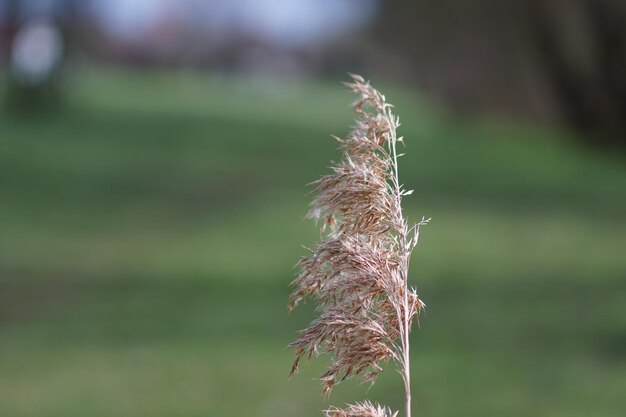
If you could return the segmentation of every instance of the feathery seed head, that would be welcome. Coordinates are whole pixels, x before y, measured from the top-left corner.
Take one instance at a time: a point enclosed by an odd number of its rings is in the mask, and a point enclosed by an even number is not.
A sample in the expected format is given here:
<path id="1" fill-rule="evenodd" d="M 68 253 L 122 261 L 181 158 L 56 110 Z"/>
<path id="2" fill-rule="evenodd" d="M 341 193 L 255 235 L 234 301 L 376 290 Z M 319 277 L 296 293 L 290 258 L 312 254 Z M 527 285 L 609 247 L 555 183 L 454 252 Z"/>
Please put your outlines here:
<path id="1" fill-rule="evenodd" d="M 418 317 L 425 306 L 414 290 L 408 287 L 408 267 L 410 254 L 418 239 L 420 226 L 426 224 L 426 219 L 409 229 L 401 209 L 401 197 L 412 193 L 401 188 L 398 178 L 396 143 L 403 140 L 395 135 L 400 120 L 390 112 L 393 106 L 387 103 L 384 96 L 358 75 L 351 75 L 353 81 L 345 84 L 358 96 L 352 107 L 357 116 L 355 127 L 345 139 L 338 139 L 344 159 L 331 167 L 332 173 L 314 182 L 316 195 L 311 204 L 307 217 L 322 220 L 322 241 L 298 262 L 299 273 L 292 283 L 294 288 L 289 301 L 290 310 L 307 298 L 315 299 L 320 316 L 299 333 L 298 339 L 289 345 L 297 353 L 290 375 L 295 373 L 302 358 L 309 358 L 324 353 L 331 355 L 332 363 L 321 377 L 324 395 L 328 395 L 335 384 L 355 375 L 373 383 L 385 362 L 392 359 L 404 368 L 405 388 L 408 388 L 408 335 L 413 318 Z M 326 417 L 396 417 L 388 409 L 366 402 L 349 406 L 344 410 L 333 408 L 326 411 Z"/>

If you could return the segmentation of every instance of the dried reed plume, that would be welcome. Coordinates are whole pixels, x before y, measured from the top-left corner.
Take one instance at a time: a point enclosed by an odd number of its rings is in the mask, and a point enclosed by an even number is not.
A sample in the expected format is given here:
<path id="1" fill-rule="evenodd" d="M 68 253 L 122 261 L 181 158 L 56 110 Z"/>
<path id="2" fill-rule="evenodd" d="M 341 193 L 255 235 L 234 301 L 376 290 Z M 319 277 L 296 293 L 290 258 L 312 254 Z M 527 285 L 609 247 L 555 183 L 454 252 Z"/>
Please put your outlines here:
<path id="1" fill-rule="evenodd" d="M 321 241 L 308 255 L 299 261 L 299 276 L 291 283 L 295 288 L 290 298 L 289 309 L 293 308 L 308 297 L 317 301 L 319 317 L 299 333 L 298 339 L 289 345 L 297 353 L 290 375 L 295 373 L 302 358 L 328 353 L 333 361 L 321 378 L 324 394 L 328 395 L 335 384 L 355 375 L 360 375 L 364 381 L 374 382 L 384 363 L 392 358 L 403 378 L 406 396 L 406 417 L 411 417 L 409 349 L 409 333 L 412 321 L 425 306 L 408 283 L 409 257 L 418 240 L 420 226 L 427 224 L 426 218 L 409 228 L 401 209 L 401 198 L 413 192 L 404 190 L 398 179 L 398 156 L 396 146 L 403 139 L 396 136 L 399 119 L 391 113 L 392 105 L 387 103 L 384 96 L 360 76 L 351 74 L 352 82 L 345 84 L 359 97 L 352 106 L 357 116 L 355 127 L 345 140 L 337 138 L 345 159 L 332 165 L 332 173 L 315 182 L 317 194 L 306 217 L 323 220 Z M 366 402 L 347 406 L 345 410 L 334 408 L 325 411 L 327 417 L 396 417 L 398 412 Z"/>

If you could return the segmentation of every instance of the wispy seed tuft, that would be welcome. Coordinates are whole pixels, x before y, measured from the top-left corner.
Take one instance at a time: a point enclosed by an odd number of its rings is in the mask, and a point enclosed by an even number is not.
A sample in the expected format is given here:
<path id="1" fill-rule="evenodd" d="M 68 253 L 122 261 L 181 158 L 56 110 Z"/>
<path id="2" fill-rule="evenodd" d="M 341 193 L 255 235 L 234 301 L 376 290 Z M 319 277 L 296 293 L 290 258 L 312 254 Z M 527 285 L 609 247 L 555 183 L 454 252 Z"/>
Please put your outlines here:
<path id="1" fill-rule="evenodd" d="M 332 359 L 330 366 L 320 378 L 324 395 L 328 396 L 336 384 L 350 377 L 359 376 L 365 381 L 374 383 L 384 364 L 391 360 L 396 363 L 403 378 L 406 396 L 406 416 L 410 417 L 409 331 L 413 320 L 418 317 L 425 306 L 414 289 L 408 286 L 409 255 L 418 242 L 419 228 L 430 221 L 425 218 L 410 228 L 401 210 L 402 197 L 413 194 L 413 190 L 405 190 L 398 180 L 398 156 L 395 145 L 404 141 L 395 135 L 400 121 L 391 111 L 393 106 L 360 75 L 351 75 L 353 81 L 345 84 L 357 97 L 353 104 L 356 120 L 354 128 L 346 138 L 337 138 L 344 159 L 332 165 L 332 172 L 315 182 L 315 195 L 306 217 L 321 221 L 322 240 L 298 262 L 299 274 L 292 284 L 294 288 L 289 301 L 290 310 L 308 298 L 316 302 L 319 315 L 289 347 L 295 349 L 296 355 L 290 376 L 296 373 L 302 359 L 329 353 Z M 366 402 L 348 406 L 344 410 L 333 407 L 325 412 L 327 417 L 395 417 L 398 413 L 383 407 Z"/>

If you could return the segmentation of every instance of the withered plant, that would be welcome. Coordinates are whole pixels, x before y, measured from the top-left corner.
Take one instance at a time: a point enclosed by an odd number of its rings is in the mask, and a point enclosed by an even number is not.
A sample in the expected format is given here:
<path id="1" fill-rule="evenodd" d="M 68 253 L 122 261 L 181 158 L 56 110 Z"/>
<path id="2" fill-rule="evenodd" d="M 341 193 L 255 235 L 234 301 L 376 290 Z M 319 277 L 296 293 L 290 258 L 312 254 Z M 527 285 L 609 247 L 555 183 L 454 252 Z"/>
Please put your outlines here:
<path id="1" fill-rule="evenodd" d="M 298 262 L 299 274 L 292 284 L 294 288 L 289 304 L 290 310 L 308 297 L 316 301 L 319 317 L 300 333 L 297 340 L 289 345 L 297 353 L 290 375 L 296 372 L 303 357 L 309 358 L 325 353 L 331 355 L 331 365 L 320 378 L 325 396 L 329 395 L 334 385 L 348 378 L 359 375 L 365 381 L 374 383 L 384 363 L 394 360 L 403 379 L 406 399 L 406 417 L 411 417 L 411 403 L 409 337 L 412 321 L 419 316 L 425 306 L 408 282 L 409 257 L 418 240 L 420 227 L 428 222 L 425 218 L 410 228 L 401 210 L 401 198 L 411 194 L 413 190 L 405 190 L 398 178 L 398 160 L 397 145 L 404 140 L 395 134 L 400 121 L 392 112 L 392 105 L 386 102 L 385 97 L 360 76 L 351 74 L 352 82 L 346 84 L 358 97 L 353 106 L 356 117 L 356 125 L 346 139 L 337 138 L 344 159 L 332 165 L 332 173 L 314 182 L 316 196 L 312 202 L 307 217 L 322 220 L 322 239 L 310 253 Z M 326 417 L 396 417 L 398 412 L 364 401 L 341 409 L 333 407 L 325 411 Z"/>

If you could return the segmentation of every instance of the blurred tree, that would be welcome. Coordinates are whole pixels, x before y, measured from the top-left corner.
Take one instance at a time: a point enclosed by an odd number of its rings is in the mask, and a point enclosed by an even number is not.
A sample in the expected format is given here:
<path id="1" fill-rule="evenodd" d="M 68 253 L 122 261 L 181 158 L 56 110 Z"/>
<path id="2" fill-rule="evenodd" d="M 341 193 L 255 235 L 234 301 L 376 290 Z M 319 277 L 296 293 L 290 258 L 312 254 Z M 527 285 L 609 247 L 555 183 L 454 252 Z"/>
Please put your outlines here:
<path id="1" fill-rule="evenodd" d="M 574 127 L 602 134 L 588 136 L 592 141 L 599 138 L 626 145 L 626 2 L 622 0 L 520 0 L 512 3 L 495 0 L 422 0 L 414 2 L 387 1 L 383 3 L 381 19 L 374 31 L 375 38 L 381 41 L 385 49 L 408 61 L 409 76 L 417 80 L 427 93 L 442 98 L 459 111 L 486 110 L 561 120 Z"/>
<path id="2" fill-rule="evenodd" d="M 21 0 L 8 0 L 5 7 L 8 32 L 7 53 L 9 63 L 7 97 L 7 103 L 10 108 L 28 112 L 54 109 L 61 99 L 61 77 L 67 52 L 67 41 L 70 30 L 74 23 L 74 0 L 55 0 L 44 2 Z"/>
<path id="3" fill-rule="evenodd" d="M 530 2 L 531 29 L 544 67 L 552 85 L 564 118 L 572 125 L 587 130 L 599 130 L 605 133 L 602 138 L 626 144 L 626 51 L 626 2 L 615 0 L 558 0 L 548 1 L 534 0 Z"/>

